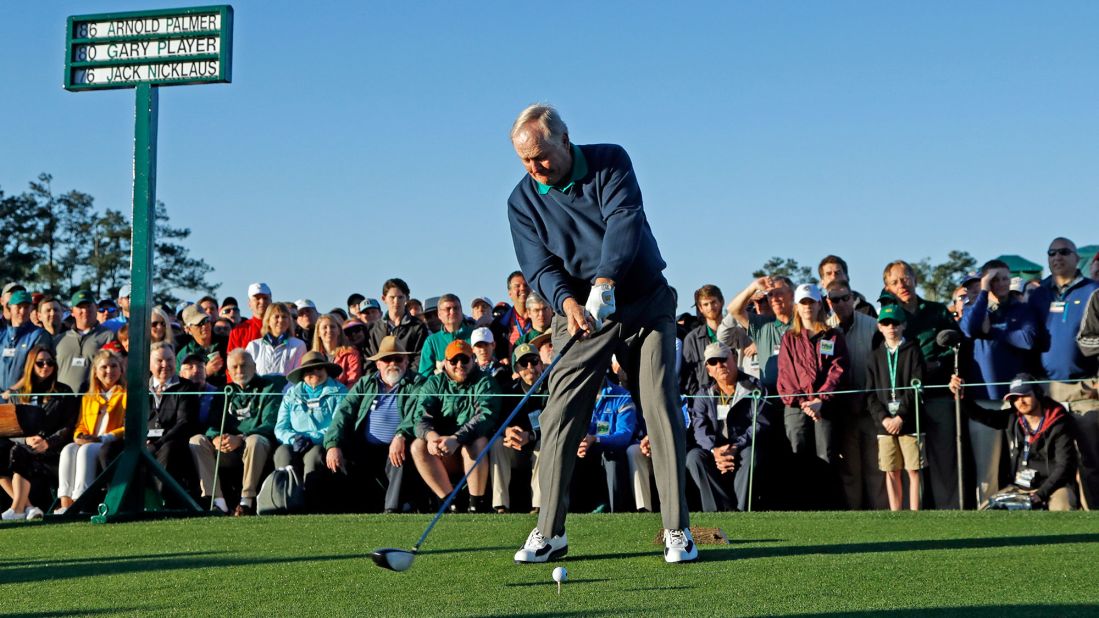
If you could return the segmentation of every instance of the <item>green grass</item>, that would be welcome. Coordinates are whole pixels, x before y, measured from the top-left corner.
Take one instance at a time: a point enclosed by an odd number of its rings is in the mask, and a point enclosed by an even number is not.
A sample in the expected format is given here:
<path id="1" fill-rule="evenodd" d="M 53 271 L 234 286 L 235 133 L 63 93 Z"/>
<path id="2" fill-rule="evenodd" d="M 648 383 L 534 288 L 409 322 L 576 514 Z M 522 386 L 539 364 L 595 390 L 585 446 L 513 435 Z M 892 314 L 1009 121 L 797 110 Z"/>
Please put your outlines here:
<path id="1" fill-rule="evenodd" d="M 366 554 L 380 546 L 410 547 L 428 521 L 428 516 L 333 516 L 189 519 L 106 525 L 21 523 L 1 525 L 0 587 L 5 615 L 41 616 L 126 614 L 203 616 L 378 615 L 390 616 L 771 615 L 877 614 L 998 616 L 1025 612 L 1032 615 L 1097 615 L 1099 609 L 1099 522 L 1091 513 L 779 513 L 694 515 L 693 525 L 722 527 L 733 541 L 729 546 L 704 546 L 698 564 L 666 565 L 653 541 L 661 524 L 657 515 L 570 515 L 571 554 L 564 562 L 570 577 L 559 597 L 550 576 L 553 565 L 515 565 L 510 557 L 534 524 L 532 515 L 445 516 L 408 573 L 394 573 L 376 568 Z"/>

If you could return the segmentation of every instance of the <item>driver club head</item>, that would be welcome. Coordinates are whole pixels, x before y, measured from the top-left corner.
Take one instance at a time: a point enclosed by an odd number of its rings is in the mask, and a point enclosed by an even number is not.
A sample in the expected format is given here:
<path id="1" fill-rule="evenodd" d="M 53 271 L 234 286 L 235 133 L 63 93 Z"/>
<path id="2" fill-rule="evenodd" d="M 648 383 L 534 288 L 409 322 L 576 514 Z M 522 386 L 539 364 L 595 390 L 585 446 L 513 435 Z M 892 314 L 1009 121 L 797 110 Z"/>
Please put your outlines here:
<path id="1" fill-rule="evenodd" d="M 384 548 L 378 549 L 371 553 L 371 557 L 375 564 L 379 567 L 398 572 L 409 570 L 416 555 L 414 551 L 409 551 L 396 548 Z"/>

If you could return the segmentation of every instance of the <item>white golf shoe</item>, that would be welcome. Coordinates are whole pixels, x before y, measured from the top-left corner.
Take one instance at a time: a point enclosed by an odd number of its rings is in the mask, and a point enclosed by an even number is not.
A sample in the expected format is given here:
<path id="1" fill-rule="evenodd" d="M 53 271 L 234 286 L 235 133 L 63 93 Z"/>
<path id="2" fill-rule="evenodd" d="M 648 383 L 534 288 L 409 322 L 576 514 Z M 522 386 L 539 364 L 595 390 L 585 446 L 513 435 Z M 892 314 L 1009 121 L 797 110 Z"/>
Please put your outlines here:
<path id="1" fill-rule="evenodd" d="M 698 551 L 689 529 L 666 529 L 664 536 L 665 543 L 664 556 L 666 562 L 671 563 L 690 562 L 696 560 L 698 556 Z"/>
<path id="2" fill-rule="evenodd" d="M 523 547 L 514 554 L 515 563 L 542 563 L 558 559 L 565 556 L 568 551 L 567 533 L 546 539 L 536 526 L 528 537 Z"/>
<path id="3" fill-rule="evenodd" d="M 11 508 L 7 509 L 7 510 L 0 514 L 0 520 L 8 521 L 25 520 L 26 518 L 26 511 L 16 512 Z"/>

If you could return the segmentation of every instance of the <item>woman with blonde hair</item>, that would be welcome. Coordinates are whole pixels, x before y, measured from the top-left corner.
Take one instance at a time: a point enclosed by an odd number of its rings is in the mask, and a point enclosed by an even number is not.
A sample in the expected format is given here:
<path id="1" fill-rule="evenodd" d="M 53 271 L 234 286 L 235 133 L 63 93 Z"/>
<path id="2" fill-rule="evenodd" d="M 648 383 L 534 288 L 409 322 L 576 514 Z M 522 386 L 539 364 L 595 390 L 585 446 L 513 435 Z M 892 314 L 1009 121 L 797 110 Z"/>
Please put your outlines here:
<path id="1" fill-rule="evenodd" d="M 54 514 L 63 514 L 94 480 L 97 473 L 97 457 L 103 444 L 123 439 L 126 404 L 126 387 L 123 361 L 116 353 L 106 350 L 100 350 L 93 359 L 89 391 L 82 399 L 73 442 L 61 449 L 58 496 L 61 505 Z"/>
<path id="2" fill-rule="evenodd" d="M 845 388 L 850 364 L 843 333 L 826 325 L 827 316 L 818 287 L 812 284 L 801 284 L 794 293 L 795 310 L 790 327 L 781 340 L 778 362 L 777 390 L 785 406 L 784 421 L 786 435 L 801 472 L 798 477 L 806 486 L 794 495 L 805 495 L 808 503 L 801 505 L 809 509 L 842 507 L 842 493 L 838 472 L 838 425 L 843 419 L 842 403 L 831 393 Z"/>
<path id="3" fill-rule="evenodd" d="M 150 325 L 150 345 L 158 342 L 165 341 L 174 347 L 175 345 L 175 339 L 173 331 L 171 327 L 172 321 L 168 314 L 160 306 L 154 306 L 151 312 Z"/>
<path id="4" fill-rule="evenodd" d="M 276 374 L 284 376 L 298 367 L 307 349 L 306 343 L 292 335 L 294 322 L 291 312 L 285 303 L 272 303 L 264 313 L 261 331 L 261 337 L 248 343 L 245 348 L 255 361 L 257 375 L 269 375 Z"/>
<path id="5" fill-rule="evenodd" d="M 339 365 L 343 371 L 337 380 L 350 388 L 363 375 L 363 363 L 361 354 L 351 343 L 343 330 L 343 326 L 339 318 L 330 314 L 320 315 L 315 325 L 312 351 L 323 353 L 329 361 Z"/>

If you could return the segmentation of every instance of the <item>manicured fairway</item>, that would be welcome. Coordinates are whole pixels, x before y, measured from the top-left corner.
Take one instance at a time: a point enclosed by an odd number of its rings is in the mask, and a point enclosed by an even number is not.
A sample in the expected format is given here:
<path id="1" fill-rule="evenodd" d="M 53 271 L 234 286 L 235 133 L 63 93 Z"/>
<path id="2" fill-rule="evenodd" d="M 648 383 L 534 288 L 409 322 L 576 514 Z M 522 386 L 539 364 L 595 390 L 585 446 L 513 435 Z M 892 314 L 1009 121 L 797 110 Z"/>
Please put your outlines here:
<path id="1" fill-rule="evenodd" d="M 332 516 L 186 519 L 109 525 L 75 524 L 9 524 L 1 526 L 0 586 L 4 615 L 35 616 L 80 615 L 292 616 L 625 615 L 850 615 L 855 614 L 1004 616 L 1009 615 L 1099 615 L 1099 521 L 1090 513 L 763 513 L 695 515 L 693 525 L 722 527 L 733 541 L 729 546 L 704 546 L 700 563 L 666 566 L 653 540 L 661 524 L 657 515 L 576 515 L 569 518 L 570 554 L 564 562 L 570 577 L 559 597 L 550 576 L 553 565 L 515 565 L 510 557 L 534 524 L 533 515 L 446 516 L 436 529 L 410 571 L 398 574 L 376 568 L 366 554 L 381 546 L 410 547 L 428 521 L 428 516 Z"/>

